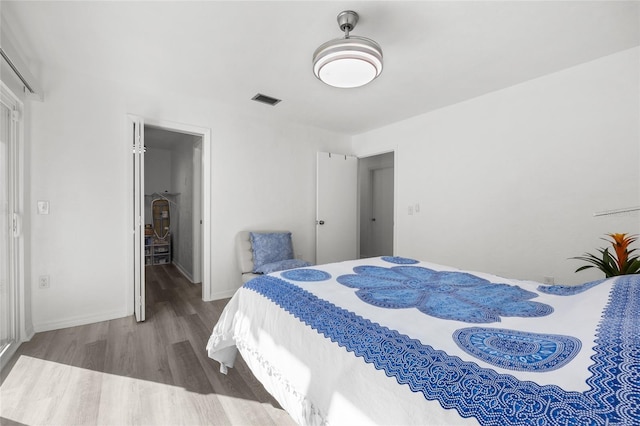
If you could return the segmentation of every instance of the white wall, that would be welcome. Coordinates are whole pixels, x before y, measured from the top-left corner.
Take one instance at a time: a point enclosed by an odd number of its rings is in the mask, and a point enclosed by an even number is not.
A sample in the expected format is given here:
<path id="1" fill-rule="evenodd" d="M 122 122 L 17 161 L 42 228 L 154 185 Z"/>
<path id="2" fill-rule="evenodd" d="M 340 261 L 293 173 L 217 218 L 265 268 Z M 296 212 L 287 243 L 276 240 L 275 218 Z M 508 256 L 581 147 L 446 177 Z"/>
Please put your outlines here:
<path id="1" fill-rule="evenodd" d="M 172 151 L 168 149 L 164 149 L 148 147 L 145 153 L 145 168 L 144 172 L 145 176 L 145 194 L 161 193 L 168 192 L 174 192 L 172 185 L 172 175 L 173 171 L 172 158 Z"/>
<path id="2" fill-rule="evenodd" d="M 145 195 L 144 202 L 144 220 L 145 224 L 153 224 L 153 218 L 151 204 L 158 197 L 152 195 L 156 193 L 173 193 L 171 186 L 172 159 L 170 150 L 166 149 L 161 149 L 147 146 L 144 156 L 144 191 Z"/>
<path id="3" fill-rule="evenodd" d="M 179 194 L 176 198 L 177 204 L 174 208 L 176 215 L 177 222 L 172 225 L 174 235 L 172 260 L 189 279 L 193 281 L 193 255 L 193 233 L 194 219 L 193 214 L 194 192 L 194 141 L 202 139 L 199 137 L 190 136 L 175 144 L 172 157 L 172 167 L 171 184 L 172 192 Z"/>
<path id="4" fill-rule="evenodd" d="M 352 138 L 354 155 L 363 156 L 395 149 L 397 181 L 397 254 L 521 278 L 555 277 L 558 282 L 573 283 L 600 276 L 596 273 L 572 274 L 579 262 L 566 260 L 603 244 L 599 239 L 605 232 L 640 232 L 638 216 L 593 218 L 594 211 L 640 205 L 640 185 L 638 52 L 637 48 Z M 229 110 L 213 102 L 166 93 L 146 93 L 111 82 L 44 65 L 41 72 L 46 102 L 32 103 L 25 127 L 29 139 L 26 152 L 30 178 L 26 206 L 34 212 L 36 200 L 50 200 L 51 215 L 31 215 L 29 271 L 34 329 L 41 331 L 132 314 L 131 254 L 129 210 L 131 206 L 131 146 L 126 130 L 126 113 L 212 129 L 211 217 L 212 257 L 212 298 L 227 297 L 241 284 L 233 251 L 233 238 L 240 229 L 291 229 L 297 253 L 306 259 L 315 259 L 315 152 L 320 151 L 345 152 L 350 138 L 317 129 L 277 121 L 277 108 L 266 107 L 261 115 Z M 38 275 L 51 275 L 51 288 L 41 291 L 37 286 Z M 406 206 L 420 202 L 422 212 L 407 217 Z"/>
<path id="5" fill-rule="evenodd" d="M 582 262 L 567 259 L 606 245 L 600 238 L 611 232 L 640 233 L 640 220 L 638 214 L 595 218 L 593 212 L 640 205 L 640 89 L 639 48 L 635 48 L 354 137 L 353 144 L 355 154 L 361 156 L 396 148 L 397 189 L 397 255 L 414 257 L 467 269 L 489 272 L 510 277 L 542 281 L 545 276 L 555 277 L 556 282 L 573 284 L 603 277 L 598 271 L 573 273 Z M 406 207 L 418 203 L 422 206 L 420 213 L 409 216 Z"/>
<path id="6" fill-rule="evenodd" d="M 264 228 L 292 230 L 297 253 L 312 260 L 315 256 L 315 151 L 342 150 L 349 144 L 349 138 L 317 129 L 278 122 L 277 109 L 266 106 L 253 116 L 241 112 L 228 110 L 213 102 L 176 96 L 168 90 L 164 93 L 143 93 L 114 82 L 96 79 L 61 69 L 42 65 L 42 83 L 46 92 L 45 103 L 32 103 L 32 112 L 29 119 L 31 180 L 29 206 L 35 211 L 36 200 L 50 200 L 51 215 L 33 217 L 31 235 L 31 278 L 33 321 L 36 332 L 124 316 L 132 313 L 132 254 L 130 212 L 132 195 L 131 174 L 131 143 L 128 139 L 126 115 L 131 113 L 155 120 L 163 120 L 210 128 L 212 132 L 211 218 L 211 248 L 212 294 L 207 296 L 214 298 L 230 296 L 241 283 L 234 255 L 234 236 L 241 229 Z M 44 290 L 37 289 L 37 276 L 47 274 L 51 279 L 51 288 Z"/>

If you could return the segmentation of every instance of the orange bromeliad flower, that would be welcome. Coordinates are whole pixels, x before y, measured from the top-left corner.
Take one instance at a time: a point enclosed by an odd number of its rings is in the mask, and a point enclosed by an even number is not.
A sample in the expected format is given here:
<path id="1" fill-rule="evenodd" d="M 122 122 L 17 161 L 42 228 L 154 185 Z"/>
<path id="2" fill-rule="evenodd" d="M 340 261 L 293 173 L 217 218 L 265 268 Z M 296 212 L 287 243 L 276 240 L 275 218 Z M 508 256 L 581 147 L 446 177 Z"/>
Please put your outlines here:
<path id="1" fill-rule="evenodd" d="M 627 261 L 628 257 L 628 247 L 636 238 L 626 236 L 626 233 L 614 233 L 612 234 L 607 234 L 614 240 L 612 244 L 616 253 L 616 259 L 618 266 L 619 270 L 623 270 L 623 268 Z"/>

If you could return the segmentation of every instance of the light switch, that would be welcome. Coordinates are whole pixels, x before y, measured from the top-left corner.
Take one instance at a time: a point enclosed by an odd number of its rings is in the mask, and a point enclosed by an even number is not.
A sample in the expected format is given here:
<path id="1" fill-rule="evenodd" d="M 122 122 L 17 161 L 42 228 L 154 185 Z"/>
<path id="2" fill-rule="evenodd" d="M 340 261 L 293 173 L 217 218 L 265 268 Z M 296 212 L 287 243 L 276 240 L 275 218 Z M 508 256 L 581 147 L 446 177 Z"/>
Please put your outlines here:
<path id="1" fill-rule="evenodd" d="M 39 200 L 38 202 L 37 200 L 37 206 L 38 214 L 41 215 L 48 215 L 49 213 L 49 201 L 43 201 Z"/>

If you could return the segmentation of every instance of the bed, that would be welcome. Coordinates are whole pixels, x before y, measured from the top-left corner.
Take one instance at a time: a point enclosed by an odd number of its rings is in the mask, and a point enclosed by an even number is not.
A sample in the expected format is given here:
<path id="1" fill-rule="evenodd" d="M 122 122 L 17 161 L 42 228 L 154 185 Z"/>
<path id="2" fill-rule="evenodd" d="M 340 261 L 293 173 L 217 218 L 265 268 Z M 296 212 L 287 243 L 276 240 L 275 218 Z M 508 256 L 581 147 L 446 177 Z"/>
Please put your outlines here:
<path id="1" fill-rule="evenodd" d="M 344 424 L 496 425 L 515 424 L 529 425 L 640 424 L 640 275 L 629 275 L 586 283 L 579 286 L 546 286 L 535 282 L 507 279 L 483 273 L 462 271 L 437 264 L 400 257 L 379 257 L 290 270 L 261 276 L 245 283 L 229 301 L 214 329 L 207 345 L 208 356 L 220 363 L 221 373 L 232 367 L 238 351 L 257 378 L 299 425 Z"/>

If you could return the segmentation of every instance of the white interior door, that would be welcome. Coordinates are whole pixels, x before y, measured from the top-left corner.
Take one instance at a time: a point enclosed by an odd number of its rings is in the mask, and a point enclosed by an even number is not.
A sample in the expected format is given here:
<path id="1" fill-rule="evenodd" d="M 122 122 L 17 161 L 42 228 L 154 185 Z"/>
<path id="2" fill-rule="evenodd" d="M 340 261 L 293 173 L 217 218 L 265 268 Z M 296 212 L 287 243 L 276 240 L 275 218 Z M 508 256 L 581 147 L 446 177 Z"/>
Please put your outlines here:
<path id="1" fill-rule="evenodd" d="M 393 203 L 394 197 L 393 193 L 394 187 L 394 183 L 393 168 L 389 167 L 388 168 L 374 169 L 372 172 L 372 180 L 371 184 L 372 196 L 372 222 L 371 226 L 373 251 L 375 256 L 393 255 L 393 215 L 394 207 Z"/>
<path id="2" fill-rule="evenodd" d="M 132 221 L 133 225 L 134 289 L 134 309 L 136 320 L 139 322 L 145 320 L 145 269 L 144 218 L 144 123 L 141 118 L 129 116 L 129 130 L 131 135 L 133 148 L 133 216 Z"/>
<path id="3" fill-rule="evenodd" d="M 322 152 L 317 152 L 317 205 L 316 228 L 316 263 L 321 264 L 356 259 L 357 255 L 357 171 L 358 161 L 356 157 Z"/>

